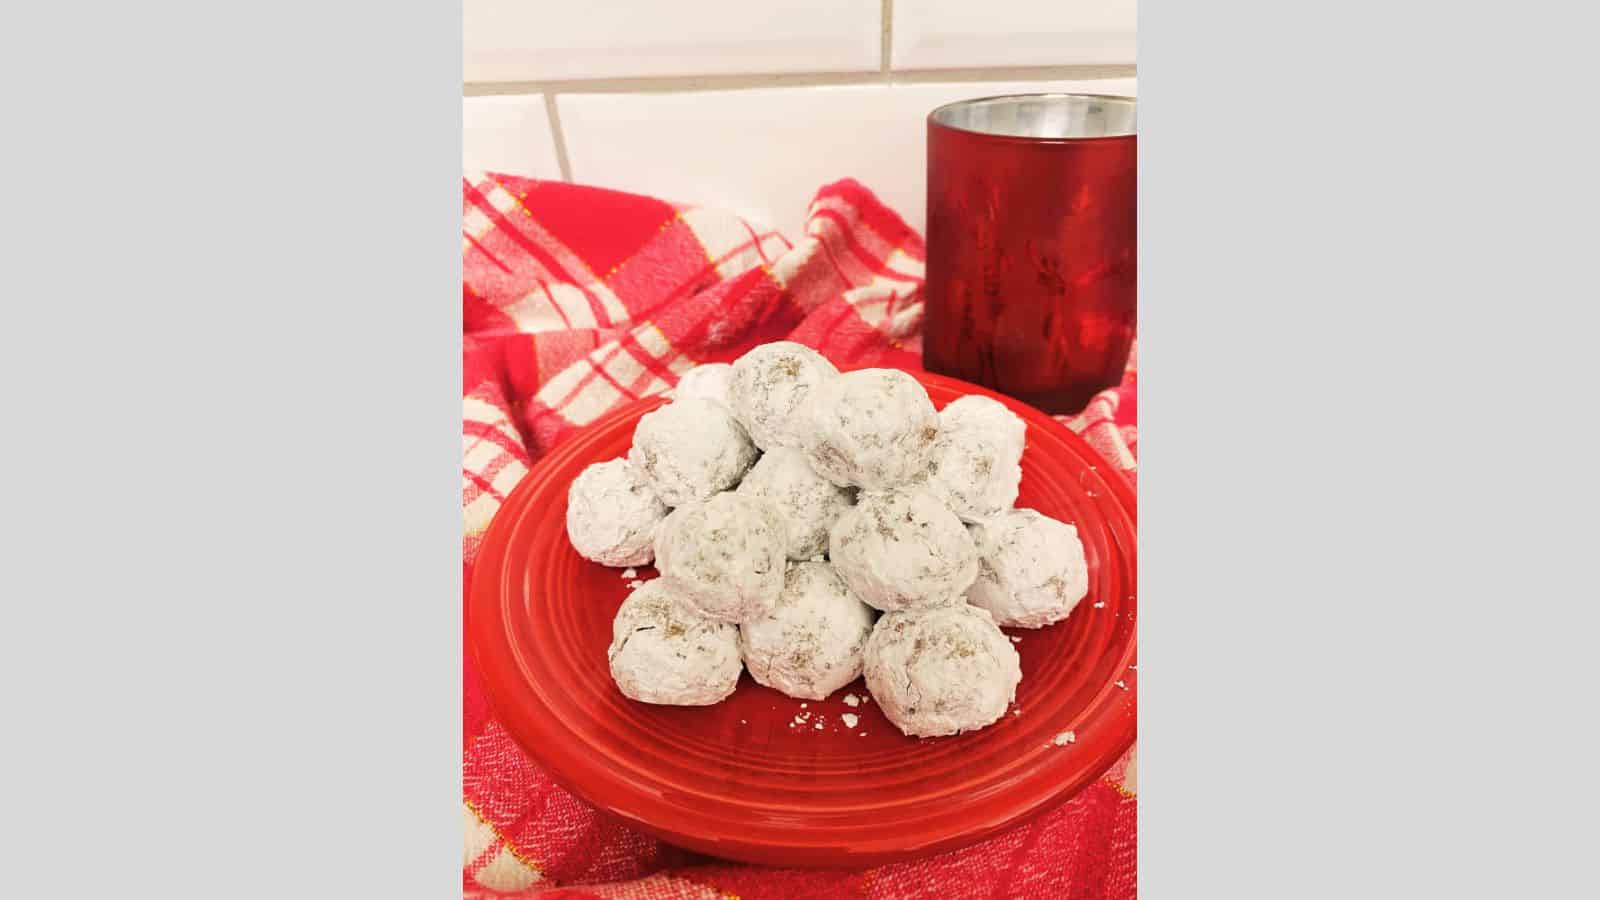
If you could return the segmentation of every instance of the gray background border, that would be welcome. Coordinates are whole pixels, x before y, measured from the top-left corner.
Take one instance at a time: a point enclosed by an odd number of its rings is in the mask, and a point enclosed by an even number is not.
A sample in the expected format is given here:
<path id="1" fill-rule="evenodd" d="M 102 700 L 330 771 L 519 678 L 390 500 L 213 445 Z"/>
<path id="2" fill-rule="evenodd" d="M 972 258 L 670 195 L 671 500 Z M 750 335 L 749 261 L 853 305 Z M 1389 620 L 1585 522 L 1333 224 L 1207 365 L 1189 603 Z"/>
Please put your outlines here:
<path id="1" fill-rule="evenodd" d="M 0 332 L 6 401 L 4 624 L 6 896 L 153 889 L 165 896 L 454 896 L 460 847 L 459 180 L 461 77 L 459 4 L 30 6 L 7 31 L 6 288 Z M 1144 0 L 1141 23 L 1142 233 L 1140 886 L 1149 897 L 1593 896 L 1588 815 L 1594 804 L 1592 633 L 1594 178 L 1591 29 L 1564 5 L 1190 3 Z"/>
<path id="2" fill-rule="evenodd" d="M 1595 801 L 1591 602 L 1593 475 L 1593 291 L 1594 129 L 1585 98 L 1596 81 L 1588 16 L 1551 4 L 1185 2 L 1140 0 L 1141 254 L 1140 438 L 1141 576 L 1140 887 L 1146 897 L 1596 897 L 1585 818 Z"/>
<path id="3" fill-rule="evenodd" d="M 461 15 L 459 3 L 366 3 L 30 5 L 7 16 L 5 198 L 3 362 L 9 445 L 4 457 L 4 666 L 6 858 L 0 896 L 311 897 L 459 897 L 461 845 L 460 285 Z"/>

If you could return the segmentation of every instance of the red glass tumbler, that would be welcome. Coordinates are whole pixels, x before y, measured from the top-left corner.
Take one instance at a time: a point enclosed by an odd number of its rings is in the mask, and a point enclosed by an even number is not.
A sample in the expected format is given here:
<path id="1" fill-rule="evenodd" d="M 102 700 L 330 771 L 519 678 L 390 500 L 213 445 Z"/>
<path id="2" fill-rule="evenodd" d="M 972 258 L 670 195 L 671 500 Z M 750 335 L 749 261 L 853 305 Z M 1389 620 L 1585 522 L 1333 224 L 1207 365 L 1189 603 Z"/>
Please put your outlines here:
<path id="1" fill-rule="evenodd" d="M 1076 413 L 1097 392 L 1120 382 L 1134 338 L 1136 323 L 1136 118 L 1133 98 L 1067 94 L 1035 94 L 975 99 L 938 107 L 927 118 L 927 266 L 924 364 L 927 369 L 984 385 L 1052 413 Z"/>

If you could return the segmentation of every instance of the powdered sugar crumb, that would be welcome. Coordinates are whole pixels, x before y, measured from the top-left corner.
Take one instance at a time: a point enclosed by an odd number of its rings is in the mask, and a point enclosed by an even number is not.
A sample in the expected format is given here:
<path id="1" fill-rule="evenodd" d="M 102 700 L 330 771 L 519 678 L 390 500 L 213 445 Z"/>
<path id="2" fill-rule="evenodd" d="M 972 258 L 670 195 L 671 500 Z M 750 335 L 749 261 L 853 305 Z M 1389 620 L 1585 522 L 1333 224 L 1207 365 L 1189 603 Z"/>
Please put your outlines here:
<path id="1" fill-rule="evenodd" d="M 1053 746 L 1064 746 L 1075 742 L 1075 732 L 1071 730 L 1066 730 L 1056 735 L 1053 741 Z"/>
<path id="2" fill-rule="evenodd" d="M 819 721 L 813 726 L 817 730 L 822 730 L 824 727 L 823 722 Z"/>
<path id="3" fill-rule="evenodd" d="M 858 706 L 861 702 L 860 698 L 853 694 L 847 694 L 842 698 L 844 703 L 848 706 L 854 708 Z"/>
<path id="4" fill-rule="evenodd" d="M 1105 607 L 1105 601 L 1098 601 L 1093 604 L 1093 608 L 1099 609 Z"/>
<path id="5" fill-rule="evenodd" d="M 1127 691 L 1127 686 L 1124 680 L 1119 680 L 1114 682 L 1115 686 Z"/>
<path id="6" fill-rule="evenodd" d="M 1010 636 L 1010 641 L 1015 644 L 1020 643 L 1021 639 L 1020 636 Z"/>
<path id="7" fill-rule="evenodd" d="M 847 728 L 855 728 L 858 723 L 859 719 L 856 715 L 850 713 L 842 714 L 841 719 Z"/>
<path id="8" fill-rule="evenodd" d="M 635 589 L 636 589 L 644 585 L 646 582 L 642 580 L 635 579 L 635 580 L 629 582 L 629 587 Z"/>
<path id="9" fill-rule="evenodd" d="M 625 569 L 620 573 L 620 577 L 624 579 L 632 579 L 637 577 L 637 569 L 630 567 Z"/>

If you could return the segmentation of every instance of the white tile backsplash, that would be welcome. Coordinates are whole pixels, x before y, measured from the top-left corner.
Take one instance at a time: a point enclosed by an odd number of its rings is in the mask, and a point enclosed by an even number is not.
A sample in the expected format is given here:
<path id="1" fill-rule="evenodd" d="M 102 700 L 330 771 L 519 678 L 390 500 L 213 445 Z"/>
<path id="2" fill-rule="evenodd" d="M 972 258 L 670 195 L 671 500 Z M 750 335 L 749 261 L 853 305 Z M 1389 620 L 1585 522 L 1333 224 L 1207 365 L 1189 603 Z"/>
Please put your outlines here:
<path id="1" fill-rule="evenodd" d="M 467 81 L 527 81 L 748 73 L 877 71 L 880 66 L 881 0 L 688 0 L 642 3 L 631 0 L 586 0 L 582 2 L 542 3 L 525 0 L 463 0 L 465 77 Z"/>
<path id="2" fill-rule="evenodd" d="M 895 70 L 998 66 L 1046 66 L 1092 64 L 1134 64 L 1137 0 L 893 0 L 891 65 Z"/>
<path id="3" fill-rule="evenodd" d="M 463 169 L 496 171 L 545 179 L 560 179 L 561 173 L 543 94 L 467 97 L 463 103 Z"/>
<path id="4" fill-rule="evenodd" d="M 541 178 L 561 178 L 559 142 L 574 181 L 732 209 L 797 237 L 812 193 L 827 181 L 854 176 L 920 229 L 924 226 L 925 113 L 945 101 L 1003 93 L 1050 90 L 1132 94 L 1133 77 L 1084 81 L 1004 81 L 1021 68 L 1046 68 L 1057 78 L 1078 78 L 1072 66 L 1110 67 L 1133 75 L 1137 0 L 765 0 L 680 0 L 656 3 L 609 0 L 557 4 L 514 0 L 464 0 L 465 77 L 471 94 L 497 82 L 532 94 L 468 97 L 464 107 L 464 168 L 497 170 Z M 560 114 L 559 134 L 552 135 L 545 96 L 553 97 Z M 774 88 L 772 75 L 801 73 Z"/>
<path id="5" fill-rule="evenodd" d="M 938 105 L 960 99 L 1007 93 L 1052 90 L 1134 95 L 1134 78 L 1075 81 L 890 85 L 884 84 L 644 94 L 563 94 L 557 100 L 573 181 L 731 209 L 759 222 L 778 226 L 791 240 L 802 233 L 807 206 L 817 187 L 846 176 L 859 179 L 921 232 L 925 206 L 925 114 Z"/>

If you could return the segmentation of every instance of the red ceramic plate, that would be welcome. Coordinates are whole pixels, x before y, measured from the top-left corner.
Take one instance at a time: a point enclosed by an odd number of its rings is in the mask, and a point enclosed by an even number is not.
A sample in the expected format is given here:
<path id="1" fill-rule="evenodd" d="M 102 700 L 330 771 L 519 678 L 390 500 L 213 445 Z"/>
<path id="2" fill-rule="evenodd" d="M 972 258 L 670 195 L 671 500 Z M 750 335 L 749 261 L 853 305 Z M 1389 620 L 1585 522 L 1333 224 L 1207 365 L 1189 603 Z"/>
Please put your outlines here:
<path id="1" fill-rule="evenodd" d="M 735 695 L 717 706 L 697 708 L 651 706 L 624 698 L 609 678 L 607 655 L 613 616 L 630 589 L 618 571 L 585 561 L 569 546 L 564 529 L 567 487 L 584 466 L 626 453 L 638 418 L 663 402 L 658 398 L 634 403 L 593 424 L 543 459 L 512 493 L 486 532 L 471 589 L 467 627 L 494 708 L 515 739 L 565 787 L 594 804 L 667 841 L 719 857 L 776 865 L 857 867 L 910 858 L 974 843 L 1052 808 L 1102 775 L 1135 739 L 1135 506 L 1128 485 L 1076 435 L 1038 411 L 1000 396 L 1028 425 L 1019 504 L 1078 525 L 1090 568 L 1090 592 L 1066 621 L 1038 631 L 1015 629 L 1023 676 L 1011 714 L 979 733 L 920 740 L 901 735 L 870 701 L 852 709 L 843 696 L 870 697 L 860 680 L 820 702 L 794 701 L 743 676 Z M 938 408 L 966 393 L 995 394 L 953 379 L 917 372 Z M 1054 738 L 1070 729 L 1076 740 L 1058 745 Z M 854 728 L 844 725 L 845 712 L 860 718 Z"/>

